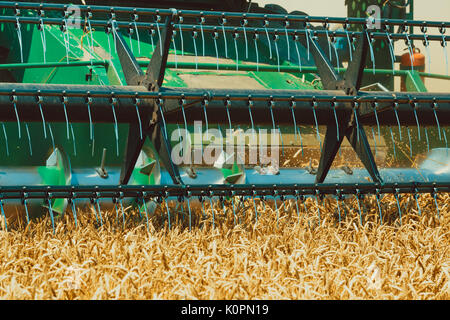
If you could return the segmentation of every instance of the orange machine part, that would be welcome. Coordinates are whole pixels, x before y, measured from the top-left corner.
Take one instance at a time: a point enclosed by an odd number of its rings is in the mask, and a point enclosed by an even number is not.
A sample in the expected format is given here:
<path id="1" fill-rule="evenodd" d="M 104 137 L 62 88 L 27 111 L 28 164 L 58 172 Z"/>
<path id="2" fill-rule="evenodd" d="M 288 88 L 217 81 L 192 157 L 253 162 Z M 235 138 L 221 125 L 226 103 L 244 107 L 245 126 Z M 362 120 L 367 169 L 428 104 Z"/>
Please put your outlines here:
<path id="1" fill-rule="evenodd" d="M 410 53 L 408 52 L 402 55 L 401 58 L 401 65 L 405 67 L 411 67 L 411 60 L 413 60 L 412 62 L 412 66 L 415 67 L 424 67 L 425 65 L 425 56 L 421 53 L 419 49 L 415 48 L 413 48 L 413 59 L 410 58 Z"/>
<path id="2" fill-rule="evenodd" d="M 424 72 L 425 70 L 425 55 L 422 54 L 419 49 L 415 48 L 413 48 L 413 58 L 415 59 L 411 59 L 409 51 L 401 56 L 400 65 L 400 69 L 403 70 L 413 69 L 420 72 Z M 402 76 L 401 79 L 401 91 L 407 91 L 406 84 L 406 76 Z M 424 81 L 425 81 L 424 77 L 421 77 L 423 82 Z"/>

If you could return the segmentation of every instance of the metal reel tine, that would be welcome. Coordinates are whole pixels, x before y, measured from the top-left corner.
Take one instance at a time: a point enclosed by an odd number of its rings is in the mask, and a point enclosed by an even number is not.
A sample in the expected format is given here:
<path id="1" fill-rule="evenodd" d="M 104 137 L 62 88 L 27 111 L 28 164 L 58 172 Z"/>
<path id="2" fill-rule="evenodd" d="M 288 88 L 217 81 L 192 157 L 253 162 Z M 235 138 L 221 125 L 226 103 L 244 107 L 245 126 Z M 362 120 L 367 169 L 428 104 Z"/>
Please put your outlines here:
<path id="1" fill-rule="evenodd" d="M 299 70 L 301 74 L 302 71 L 302 64 L 301 59 L 300 52 L 298 47 L 299 37 L 297 34 L 297 31 L 295 31 L 294 38 L 293 38 L 296 51 L 299 65 Z"/>
<path id="2" fill-rule="evenodd" d="M 371 127 L 372 135 L 374 141 L 375 155 L 376 157 L 377 155 L 377 146 L 375 134 L 373 127 Z"/>
<path id="3" fill-rule="evenodd" d="M 352 43 L 350 39 L 349 32 L 348 33 L 349 24 L 347 23 L 344 24 L 344 29 L 345 31 L 348 44 L 349 52 L 350 62 L 354 61 L 353 60 L 353 56 Z"/>
<path id="4" fill-rule="evenodd" d="M 308 222 L 308 227 L 311 227 L 310 221 L 308 215 L 308 209 L 306 205 L 306 200 L 303 195 L 302 197 L 301 195 L 301 201 L 302 201 L 305 213 L 305 217 L 307 218 Z"/>
<path id="5" fill-rule="evenodd" d="M 115 16 L 111 18 L 112 22 L 112 25 L 111 23 L 112 29 L 113 39 L 115 52 L 117 55 L 117 36 L 118 38 L 117 32 L 118 28 L 117 25 L 117 21 L 115 20 Z"/>
<path id="6" fill-rule="evenodd" d="M 398 111 L 399 105 L 399 104 L 395 98 L 394 103 L 394 110 L 398 126 L 399 136 L 400 141 L 402 141 L 402 136 L 400 120 L 399 119 L 397 109 Z"/>
<path id="7" fill-rule="evenodd" d="M 156 50 L 155 49 L 154 41 L 154 37 L 156 33 L 156 32 L 152 26 L 151 29 L 149 29 L 150 38 L 152 47 L 152 51 Z"/>
<path id="8" fill-rule="evenodd" d="M 147 232 L 151 231 L 149 229 L 149 224 L 148 211 L 145 199 L 146 195 L 145 192 L 142 198 L 141 197 L 142 204 L 144 211 L 146 219 Z"/>
<path id="9" fill-rule="evenodd" d="M 64 91 L 63 90 L 62 97 L 62 101 L 64 112 L 66 122 L 66 126 L 67 140 L 70 140 L 70 128 L 66 105 L 68 103 L 68 99 L 66 95 L 65 96 L 66 92 Z"/>
<path id="10" fill-rule="evenodd" d="M 256 30 L 255 30 L 253 38 L 254 40 L 255 51 L 256 57 L 256 70 L 258 73 L 259 69 L 259 52 L 258 45 L 259 35 Z"/>
<path id="11" fill-rule="evenodd" d="M 0 199 L 0 208 L 4 221 L 5 227 L 5 231 L 8 231 L 7 219 L 5 213 L 3 205 L 3 201 L 4 200 Z"/>
<path id="12" fill-rule="evenodd" d="M 421 216 L 421 208 L 419 203 L 418 196 L 419 195 L 418 192 L 417 188 L 415 188 L 414 197 L 418 211 L 419 216 Z"/>
<path id="13" fill-rule="evenodd" d="M 205 19 L 202 15 L 200 18 L 200 25 L 202 40 L 202 44 L 203 56 L 205 56 L 205 40 L 203 28 L 203 24 L 205 23 Z"/>
<path id="14" fill-rule="evenodd" d="M 379 212 L 380 223 L 383 224 L 383 220 L 382 213 L 381 205 L 380 200 L 381 202 L 380 195 L 380 191 L 377 187 L 376 192 L 375 198 L 376 198 L 377 205 Z"/>
<path id="15" fill-rule="evenodd" d="M 296 101 L 295 103 L 295 98 L 293 95 L 291 98 L 291 103 L 290 101 L 291 107 L 292 119 L 294 122 L 294 133 L 295 141 L 297 141 L 297 121 L 295 119 L 295 114 L 294 110 L 297 105 Z"/>
<path id="16" fill-rule="evenodd" d="M 370 33 L 366 30 L 364 30 L 364 32 L 367 38 L 370 51 L 370 54 L 373 67 L 373 73 L 375 76 L 376 65 L 375 61 L 375 57 L 372 42 L 375 40 L 368 34 Z"/>
<path id="17" fill-rule="evenodd" d="M 228 58 L 228 47 L 226 34 L 225 29 L 225 25 L 227 22 L 227 20 L 223 14 L 222 19 L 222 23 L 221 23 L 224 40 L 225 52 L 225 57 Z"/>
<path id="18" fill-rule="evenodd" d="M 123 228 L 125 228 L 126 221 L 124 209 L 123 202 L 123 195 L 121 191 L 121 194 L 118 201 L 119 201 L 120 206 L 122 215 L 123 224 Z"/>
<path id="19" fill-rule="evenodd" d="M 118 102 L 117 98 L 114 97 L 114 92 L 112 92 L 111 95 L 111 101 L 110 99 L 112 111 L 114 119 L 114 130 L 116 142 L 116 155 L 119 156 L 119 138 L 118 127 L 118 123 L 115 110 L 115 106 L 119 103 Z"/>
<path id="20" fill-rule="evenodd" d="M 429 45 L 428 36 L 426 33 L 427 32 L 427 28 L 426 26 L 422 26 L 421 29 L 422 32 L 424 37 L 423 44 L 427 52 L 426 51 L 427 55 L 428 65 L 429 72 L 431 72 L 431 57 Z"/>
<path id="21" fill-rule="evenodd" d="M 42 19 L 40 19 L 39 23 L 38 28 L 40 32 L 41 40 L 43 51 L 43 62 L 46 63 L 46 47 L 45 30 L 45 24 L 44 24 Z"/>
<path id="22" fill-rule="evenodd" d="M 183 223 L 185 218 L 184 203 L 184 198 L 179 197 L 181 198 L 178 199 L 179 203 L 180 204 L 178 204 L 181 209 L 181 213 L 183 221 Z"/>
<path id="23" fill-rule="evenodd" d="M 266 199 L 264 195 L 260 197 L 260 203 L 262 203 L 263 207 L 263 211 L 266 212 Z"/>
<path id="24" fill-rule="evenodd" d="M 381 140 L 381 134 L 380 125 L 378 117 L 377 109 L 379 105 L 377 101 L 374 101 L 372 106 L 374 110 L 375 117 L 377 124 L 378 133 L 378 137 L 379 143 Z"/>
<path id="25" fill-rule="evenodd" d="M 413 150 L 411 137 L 409 128 L 408 126 L 406 127 L 409 140 L 410 152 L 410 156 L 412 159 L 413 155 Z"/>
<path id="26" fill-rule="evenodd" d="M 190 203 L 189 198 L 190 196 L 188 192 L 187 198 L 186 196 L 188 210 L 189 214 L 189 231 L 193 230 L 192 229 L 192 217 Z"/>
<path id="27" fill-rule="evenodd" d="M 95 199 L 94 197 L 90 199 L 92 206 L 92 208 L 94 212 L 96 218 L 97 224 L 99 221 L 97 211 L 95 204 Z"/>
<path id="28" fill-rule="evenodd" d="M 442 132 L 444 137 L 446 147 L 446 151 L 447 157 L 449 153 L 448 152 L 448 142 L 446 134 L 446 132 L 443 128 Z"/>
<path id="29" fill-rule="evenodd" d="M 341 216 L 340 203 L 339 203 L 341 199 L 342 195 L 341 196 L 341 191 L 338 189 L 336 189 L 335 199 L 336 199 L 337 206 L 339 218 L 339 223 L 341 223 Z"/>
<path id="30" fill-rule="evenodd" d="M 434 99 L 432 106 L 433 110 L 437 125 L 439 137 L 439 140 L 442 140 L 440 124 L 439 121 L 436 111 L 438 109 L 438 105 L 436 101 L 436 99 Z"/>
<path id="31" fill-rule="evenodd" d="M 238 34 L 237 29 L 235 29 L 234 33 L 233 31 L 233 36 L 235 48 L 235 52 L 236 66 L 236 71 L 239 71 L 239 58 L 238 49 L 237 40 L 239 37 L 239 32 Z"/>
<path id="32" fill-rule="evenodd" d="M 76 143 L 74 131 L 72 124 L 70 124 L 71 131 L 73 140 L 73 143 L 74 155 L 76 158 L 77 153 L 76 152 Z M 30 145 L 30 151 L 31 149 L 31 143 Z"/>
<path id="33" fill-rule="evenodd" d="M 276 195 L 273 196 L 273 197 L 275 205 L 277 220 L 277 224 L 276 222 L 277 229 L 279 225 L 279 209 L 277 203 Z"/>
<path id="34" fill-rule="evenodd" d="M 8 138 L 5 125 L 2 121 L 2 126 L 3 132 L 5 139 L 5 141 L 6 153 L 9 158 L 9 149 Z"/>
<path id="35" fill-rule="evenodd" d="M 275 102 L 272 96 L 271 96 L 268 101 L 268 103 L 271 115 L 272 122 L 273 126 L 273 130 L 276 130 L 275 120 L 274 118 L 273 109 L 275 106 Z"/>
<path id="36" fill-rule="evenodd" d="M 266 18 L 266 20 L 264 20 L 264 27 L 267 38 L 269 50 L 269 58 L 271 61 L 273 57 L 272 52 L 272 48 L 270 39 L 267 27 L 269 26 L 269 22 Z"/>
<path id="37" fill-rule="evenodd" d="M 175 62 L 175 69 L 178 69 L 178 65 L 177 50 L 175 39 L 175 37 L 177 33 L 177 32 L 178 31 L 174 30 L 173 29 L 171 39 L 173 46 L 174 50 Z"/>
<path id="38" fill-rule="evenodd" d="M 226 208 L 224 199 L 221 199 L 222 205 L 223 214 L 226 218 Z"/>
<path id="39" fill-rule="evenodd" d="M 285 21 L 285 33 L 287 48 L 287 60 L 290 61 L 290 45 L 288 32 L 288 28 L 290 25 L 290 24 L 287 18 Z"/>
<path id="40" fill-rule="evenodd" d="M 53 134 L 52 128 L 50 123 L 48 123 L 49 131 L 51 139 L 53 151 L 55 150 L 55 142 Z"/>
<path id="41" fill-rule="evenodd" d="M 18 131 L 18 138 L 21 139 L 21 128 L 20 121 L 18 113 L 16 104 L 18 100 L 17 96 L 14 94 L 15 92 L 15 90 L 13 90 L 13 94 L 11 97 L 11 101 L 13 102 L 14 111 L 16 116 Z"/>
<path id="42" fill-rule="evenodd" d="M 331 107 L 332 107 L 335 119 L 337 131 L 337 141 L 341 140 L 340 139 L 339 131 L 340 133 L 339 127 L 339 123 L 336 111 L 337 105 L 336 101 L 336 97 L 334 97 L 332 102 L 331 103 Z"/>
<path id="43" fill-rule="evenodd" d="M 105 28 L 106 37 L 108 42 L 108 54 L 110 55 L 108 55 L 110 63 L 112 62 L 112 54 L 111 49 L 110 34 L 112 33 L 111 28 L 111 26 L 110 28 L 109 26 Z"/>
<path id="44" fill-rule="evenodd" d="M 257 224 L 258 220 L 258 214 L 257 207 L 255 201 L 255 197 L 253 194 L 252 198 L 255 214 L 255 221 Z"/>
<path id="45" fill-rule="evenodd" d="M 249 114 L 252 128 L 252 132 L 255 132 L 254 123 L 251 109 L 253 105 L 253 101 L 252 100 L 251 95 L 249 95 L 247 103 L 248 105 Z"/>
<path id="46" fill-rule="evenodd" d="M 318 106 L 317 102 L 315 98 L 316 97 L 313 97 L 312 104 L 312 110 L 313 112 L 316 129 L 316 136 L 318 141 L 319 141 L 320 148 L 322 151 L 321 137 L 320 139 L 319 127 L 316 113 L 316 109 Z"/>
<path id="47" fill-rule="evenodd" d="M 395 142 L 392 130 L 393 129 L 389 126 L 390 133 L 393 146 L 393 156 L 395 160 L 396 157 L 396 153 Z"/>
<path id="48" fill-rule="evenodd" d="M 209 141 L 209 127 L 208 123 L 207 108 L 205 108 L 209 105 L 209 101 L 208 96 L 209 95 L 205 94 L 202 100 L 202 105 L 204 113 L 205 118 L 206 130 L 206 137 Z"/>
<path id="49" fill-rule="evenodd" d="M 133 18 L 134 27 L 136 34 L 138 46 L 138 52 L 139 56 L 141 54 L 140 39 L 139 30 L 137 26 L 138 15 L 134 13 Z"/>
<path id="50" fill-rule="evenodd" d="M 70 200 L 72 208 L 73 217 L 74 217 L 75 226 L 76 228 L 78 223 L 77 220 L 77 216 L 75 203 L 75 199 L 73 198 L 70 199 Z"/>
<path id="51" fill-rule="evenodd" d="M 357 139 L 358 143 L 360 139 L 360 128 L 358 116 L 358 110 L 360 105 L 358 101 L 357 102 L 355 97 L 355 100 L 353 102 L 353 113 L 354 115 L 357 128 Z"/>
<path id="52" fill-rule="evenodd" d="M 160 15 L 156 15 L 156 26 L 158 34 L 160 47 L 160 51 L 161 57 L 163 54 L 163 48 L 161 32 L 159 24 L 160 21 L 161 23 L 161 19 Z"/>
<path id="53" fill-rule="evenodd" d="M 295 200 L 294 200 L 296 207 L 296 211 L 298 218 L 298 224 L 300 221 L 300 213 L 298 205 L 299 198 L 299 194 L 297 189 L 295 192 L 296 197 L 295 195 Z"/>
<path id="54" fill-rule="evenodd" d="M 385 34 L 388 41 L 389 50 L 392 64 L 392 71 L 394 75 L 395 73 L 395 57 L 393 45 L 393 42 L 388 32 L 386 30 Z"/>
<path id="55" fill-rule="evenodd" d="M 440 219 L 440 213 L 439 206 L 437 201 L 437 197 L 438 191 L 436 187 L 433 188 L 432 196 L 433 196 L 436 208 L 438 219 Z"/>
<path id="56" fill-rule="evenodd" d="M 412 105 L 415 118 L 417 127 L 418 138 L 419 142 L 421 139 L 420 125 L 417 113 L 418 105 L 418 104 L 415 100 L 415 99 L 411 102 L 411 106 Z"/>
<path id="57" fill-rule="evenodd" d="M 28 123 L 25 123 L 25 126 L 27 134 L 29 146 L 30 156 L 32 156 L 32 151 L 31 138 L 29 130 Z"/>
<path id="58" fill-rule="evenodd" d="M 199 201 L 201 202 L 202 210 L 202 214 L 204 219 L 205 219 L 207 215 L 206 214 L 206 210 L 204 205 L 204 201 L 203 197 L 199 197 Z"/>
<path id="59" fill-rule="evenodd" d="M 446 71 L 447 77 L 449 74 L 449 62 L 447 48 L 447 43 L 444 35 L 445 31 L 445 26 L 444 28 L 443 26 L 439 28 L 442 35 L 442 39 L 441 44 L 442 48 L 443 48 L 446 65 Z"/>
<path id="60" fill-rule="evenodd" d="M 41 95 L 40 97 L 40 93 L 38 90 L 38 95 L 36 97 L 37 102 L 40 112 L 42 120 L 44 136 L 45 139 L 47 139 L 46 123 L 45 120 L 44 114 L 42 109 L 42 105 L 43 99 Z"/>
<path id="61" fill-rule="evenodd" d="M 17 15 L 16 18 L 16 28 L 18 39 L 20 50 L 21 63 L 24 63 L 23 54 L 22 34 L 21 31 L 21 25 L 19 21 L 19 17 Z"/>
<path id="62" fill-rule="evenodd" d="M 101 226 L 103 226 L 103 221 L 100 207 L 99 203 L 99 199 L 97 197 L 95 202 L 95 204 L 97 208 L 99 217 L 100 219 Z"/>
<path id="63" fill-rule="evenodd" d="M 399 189 L 397 188 L 395 188 L 394 193 L 394 197 L 395 197 L 398 210 L 398 212 L 400 220 L 400 225 L 402 225 L 402 216 L 400 203 L 399 201 L 399 197 L 398 192 L 399 194 Z"/>
<path id="64" fill-rule="evenodd" d="M 25 210 L 27 221 L 27 226 L 30 222 L 29 214 L 27 204 L 27 199 L 23 199 L 23 203 Z"/>
<path id="65" fill-rule="evenodd" d="M 411 71 L 414 71 L 414 63 L 415 59 L 414 56 L 414 52 L 412 44 L 407 32 L 406 28 L 405 30 L 405 32 L 406 42 L 408 47 L 409 57 L 410 55 L 411 67 Z"/>
<path id="66" fill-rule="evenodd" d="M 48 204 L 49 212 L 51 218 L 51 222 L 53 231 L 53 234 L 55 234 L 55 227 L 53 211 L 51 203 L 51 199 L 49 194 L 49 197 L 47 199 Z"/>
<path id="67" fill-rule="evenodd" d="M 236 225 L 236 219 L 237 221 L 236 216 L 235 205 L 234 198 L 235 198 L 233 194 L 231 197 L 232 205 L 234 220 L 234 225 Z"/>
<path id="68" fill-rule="evenodd" d="M 215 216 L 214 207 L 212 201 L 212 194 L 207 198 L 209 199 L 212 215 L 213 230 L 215 227 Z"/>
<path id="69" fill-rule="evenodd" d="M 300 129 L 300 127 L 298 127 L 298 135 L 300 139 L 300 144 L 301 148 L 302 156 L 304 156 L 303 144 L 302 137 Z"/>
<path id="70" fill-rule="evenodd" d="M 248 25 L 248 21 L 247 19 L 243 19 L 242 23 L 240 24 L 242 24 L 244 36 L 246 53 L 246 58 L 248 61 L 248 41 L 247 37 L 246 26 Z"/>
<path id="71" fill-rule="evenodd" d="M 360 190 L 358 189 L 356 189 L 355 197 L 357 201 L 359 214 L 360 218 L 360 224 L 363 225 L 363 220 L 361 207 L 360 202 L 360 195 L 361 197 Z"/>
<path id="72" fill-rule="evenodd" d="M 318 215 L 319 225 L 320 227 L 321 221 L 321 215 L 319 199 L 320 197 L 320 192 L 317 188 L 315 192 L 315 196 L 317 207 L 317 211 Z"/>
<path id="73" fill-rule="evenodd" d="M 278 129 L 281 144 L 282 154 L 284 157 L 284 147 L 282 134 L 281 129 L 279 125 L 277 125 L 277 131 Z"/>
<path id="74" fill-rule="evenodd" d="M 184 56 L 184 43 L 182 27 L 182 23 L 184 22 L 184 18 L 183 18 L 180 13 L 178 16 L 179 18 L 179 31 L 181 43 L 181 46 L 182 56 Z"/>
<path id="75" fill-rule="evenodd" d="M 140 206 L 142 201 L 139 199 L 138 202 L 138 211 L 140 220 L 142 220 L 142 217 L 141 206 Z"/>
<path id="76" fill-rule="evenodd" d="M 226 100 L 225 98 L 224 104 L 226 108 L 227 116 L 228 119 L 230 132 L 232 132 L 232 124 L 230 115 L 229 108 L 231 105 L 231 100 L 229 95 L 227 95 Z"/>
<path id="77" fill-rule="evenodd" d="M 168 201 L 166 197 L 164 200 L 167 211 L 168 219 L 168 225 L 170 231 L 171 228 L 171 219 L 170 210 L 168 205 Z"/>
<path id="78" fill-rule="evenodd" d="M 277 56 L 277 60 L 278 72 L 280 72 L 280 58 L 278 44 L 279 39 L 279 35 L 277 34 L 277 30 L 275 30 L 274 38 L 273 38 L 275 46 Z"/>
<path id="79" fill-rule="evenodd" d="M 112 202 L 114 203 L 114 207 L 116 214 L 116 223 L 118 220 L 119 213 L 118 210 L 118 198 L 112 198 Z"/>
<path id="80" fill-rule="evenodd" d="M 93 50 L 94 43 L 93 34 L 90 19 L 91 16 L 92 18 L 92 13 L 90 12 L 89 11 L 86 17 L 86 18 L 89 30 L 88 33 L 90 35 L 90 39 L 91 39 L 89 42 L 89 36 L 87 37 L 88 45 L 90 49 L 89 51 L 90 55 L 90 59 L 91 65 L 92 67 L 92 61 L 94 49 Z M 130 42 L 131 44 L 131 40 L 130 38 Z"/>
<path id="81" fill-rule="evenodd" d="M 195 58 L 196 70 L 198 70 L 198 55 L 197 48 L 196 39 L 198 36 L 198 34 L 195 28 L 195 26 L 192 33 L 192 36 L 194 48 Z"/>
<path id="82" fill-rule="evenodd" d="M 340 64 L 338 52 L 336 45 L 336 41 L 337 41 L 335 36 L 334 35 L 331 39 L 331 44 L 334 49 L 334 52 L 336 56 L 336 61 L 337 73 L 340 73 Z"/>
<path id="83" fill-rule="evenodd" d="M 330 41 L 329 30 L 329 25 L 327 17 L 326 20 L 323 24 L 324 29 L 325 29 L 327 41 L 328 49 L 328 57 L 331 63 L 332 61 L 331 45 Z"/>
<path id="84" fill-rule="evenodd" d="M 308 28 L 310 27 L 308 23 L 305 23 L 305 27 L 304 32 L 305 30 L 305 35 L 307 46 L 307 59 L 309 62 L 311 54 L 310 53 L 310 41 L 312 41 L 310 33 L 312 31 Z"/>
<path id="85" fill-rule="evenodd" d="M 218 50 L 217 41 L 219 37 L 219 35 L 217 31 L 217 29 L 215 26 L 214 31 L 212 34 L 216 55 L 217 71 L 219 71 L 219 55 Z"/>

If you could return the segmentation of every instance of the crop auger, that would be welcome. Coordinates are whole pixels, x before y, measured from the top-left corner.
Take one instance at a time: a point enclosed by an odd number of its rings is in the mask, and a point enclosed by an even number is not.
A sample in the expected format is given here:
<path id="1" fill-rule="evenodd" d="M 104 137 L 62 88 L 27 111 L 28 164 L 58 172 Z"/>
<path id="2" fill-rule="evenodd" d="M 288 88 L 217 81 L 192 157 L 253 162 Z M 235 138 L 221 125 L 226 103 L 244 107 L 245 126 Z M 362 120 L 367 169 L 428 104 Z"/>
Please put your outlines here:
<path id="1" fill-rule="evenodd" d="M 416 21 L 395 6 L 389 11 L 390 17 L 344 18 L 310 16 L 298 11 L 288 14 L 283 8 L 273 5 L 263 7 L 244 1 L 173 1 L 164 8 L 106 6 L 0 1 L 1 50 L 0 117 L 1 124 L 0 203 L 4 230 L 13 218 L 24 215 L 28 221 L 35 216 L 49 213 L 52 222 L 66 211 L 71 211 L 77 224 L 77 208 L 84 204 L 92 206 L 99 224 L 103 223 L 100 209 L 113 206 L 125 215 L 124 208 L 132 204 L 147 215 L 157 207 L 164 211 L 169 227 L 173 204 L 188 214 L 191 229 L 192 202 L 223 203 L 223 214 L 235 214 L 235 199 L 250 199 L 257 220 L 259 203 L 287 201 L 294 202 L 298 215 L 301 202 L 311 198 L 318 202 L 330 197 L 339 203 L 350 197 L 360 200 L 375 196 L 381 222 L 383 218 L 381 202 L 386 193 L 395 196 L 401 223 L 400 197 L 414 197 L 420 214 L 419 194 L 431 194 L 439 216 L 439 198 L 450 191 L 450 166 L 446 130 L 450 122 L 450 92 L 428 93 L 422 79 L 429 77 L 450 80 L 448 76 L 423 72 L 414 68 L 415 42 L 421 42 L 427 49 L 433 45 L 442 46 L 446 56 L 450 22 Z M 411 67 L 396 70 L 395 42 L 405 42 Z M 400 77 L 407 91 L 394 92 L 394 77 Z M 157 5 L 147 2 L 132 2 L 135 6 Z M 384 14 L 392 1 L 387 1 L 382 8 Z"/>

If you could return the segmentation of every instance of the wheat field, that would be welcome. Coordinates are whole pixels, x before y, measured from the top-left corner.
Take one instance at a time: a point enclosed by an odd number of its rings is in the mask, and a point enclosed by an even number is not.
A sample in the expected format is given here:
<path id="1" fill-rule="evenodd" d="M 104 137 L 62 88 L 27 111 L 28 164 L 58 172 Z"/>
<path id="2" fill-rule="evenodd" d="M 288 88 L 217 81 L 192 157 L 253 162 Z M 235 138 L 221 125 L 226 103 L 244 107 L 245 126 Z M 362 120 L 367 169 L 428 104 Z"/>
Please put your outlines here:
<path id="1" fill-rule="evenodd" d="M 450 266 L 449 243 L 450 195 L 439 195 L 439 215 L 432 196 L 420 196 L 421 210 L 420 217 L 411 196 L 401 196 L 402 219 L 401 225 L 394 196 L 386 196 L 382 202 L 384 217 L 381 225 L 375 200 L 368 198 L 362 202 L 363 225 L 356 201 L 351 199 L 341 203 L 341 222 L 334 199 L 326 199 L 319 204 L 313 199 L 307 199 L 304 206 L 300 201 L 298 214 L 294 201 L 278 202 L 278 215 L 273 204 L 256 202 L 258 212 L 257 223 L 252 200 L 246 200 L 236 204 L 235 216 L 227 202 L 225 215 L 219 202 L 214 210 L 214 228 L 209 202 L 205 204 L 205 211 L 192 214 L 190 231 L 188 215 L 171 207 L 171 226 L 169 230 L 167 212 L 158 210 L 150 216 L 148 226 L 131 208 L 127 210 L 125 226 L 113 211 L 103 213 L 103 226 L 98 225 L 92 211 L 88 209 L 78 215 L 77 228 L 70 213 L 57 220 L 55 235 L 48 217 L 33 221 L 26 226 L 19 222 L 8 231 L 0 231 L 0 299 L 450 299 Z"/>

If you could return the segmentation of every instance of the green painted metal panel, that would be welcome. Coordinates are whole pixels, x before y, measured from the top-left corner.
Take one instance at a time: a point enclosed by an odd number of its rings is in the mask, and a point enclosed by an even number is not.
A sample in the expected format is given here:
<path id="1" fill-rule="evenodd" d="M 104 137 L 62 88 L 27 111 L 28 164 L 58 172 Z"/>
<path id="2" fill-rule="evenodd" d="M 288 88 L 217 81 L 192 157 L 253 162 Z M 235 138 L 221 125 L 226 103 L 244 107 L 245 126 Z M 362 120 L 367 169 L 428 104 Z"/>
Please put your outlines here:
<path id="1" fill-rule="evenodd" d="M 406 87 L 407 91 L 416 92 L 426 92 L 428 91 L 425 85 L 422 80 L 418 71 L 413 71 L 409 70 L 405 80 Z"/>

